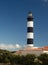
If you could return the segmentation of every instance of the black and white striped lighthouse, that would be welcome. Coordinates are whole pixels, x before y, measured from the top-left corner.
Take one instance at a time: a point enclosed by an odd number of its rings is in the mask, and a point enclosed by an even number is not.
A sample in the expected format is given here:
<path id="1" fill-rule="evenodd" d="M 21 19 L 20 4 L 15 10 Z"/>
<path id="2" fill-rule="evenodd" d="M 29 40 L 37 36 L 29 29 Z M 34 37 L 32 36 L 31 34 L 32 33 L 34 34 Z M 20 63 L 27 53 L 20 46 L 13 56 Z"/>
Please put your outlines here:
<path id="1" fill-rule="evenodd" d="M 27 46 L 32 47 L 33 45 L 34 36 L 33 27 L 34 27 L 33 24 L 34 23 L 33 20 L 32 12 L 30 12 L 28 13 L 27 22 Z"/>

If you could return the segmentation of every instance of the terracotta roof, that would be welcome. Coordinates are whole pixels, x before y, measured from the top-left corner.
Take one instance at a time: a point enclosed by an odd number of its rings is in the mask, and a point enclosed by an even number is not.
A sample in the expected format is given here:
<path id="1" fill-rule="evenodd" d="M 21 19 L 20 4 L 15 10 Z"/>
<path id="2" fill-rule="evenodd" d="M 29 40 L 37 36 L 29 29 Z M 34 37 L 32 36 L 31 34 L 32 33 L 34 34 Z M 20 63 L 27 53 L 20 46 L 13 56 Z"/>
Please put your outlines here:
<path id="1" fill-rule="evenodd" d="M 29 50 L 40 51 L 45 51 L 43 50 L 48 51 L 48 46 L 43 46 L 45 47 L 36 48 L 34 47 L 30 48 L 28 47 L 24 50 L 31 51 Z"/>
<path id="2" fill-rule="evenodd" d="M 44 46 L 43 49 L 44 50 L 48 51 L 48 46 Z"/>
<path id="3" fill-rule="evenodd" d="M 23 50 L 24 52 L 27 51 L 48 51 L 48 46 L 45 46 L 43 47 L 38 48 L 34 47 L 26 47 L 25 49 L 16 51 L 15 54 L 22 54 Z"/>
<path id="4" fill-rule="evenodd" d="M 44 46 L 44 48 L 48 48 L 48 46 Z"/>
<path id="5" fill-rule="evenodd" d="M 32 50 L 37 51 L 42 50 L 42 48 L 36 48 L 32 47 L 34 48 L 27 48 L 24 50 L 28 51 L 32 51 L 30 50 L 34 51 Z"/>

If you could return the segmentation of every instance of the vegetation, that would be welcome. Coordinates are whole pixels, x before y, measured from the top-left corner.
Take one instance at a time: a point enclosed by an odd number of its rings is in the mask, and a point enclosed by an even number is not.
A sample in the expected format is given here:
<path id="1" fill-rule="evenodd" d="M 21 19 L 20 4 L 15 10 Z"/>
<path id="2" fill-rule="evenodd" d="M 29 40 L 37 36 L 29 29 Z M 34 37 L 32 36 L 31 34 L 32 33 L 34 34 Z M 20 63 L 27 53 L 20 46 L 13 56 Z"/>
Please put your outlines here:
<path id="1" fill-rule="evenodd" d="M 0 65 L 3 63 L 5 64 L 3 65 L 7 64 L 5 65 L 48 65 L 48 54 L 42 54 L 39 56 L 34 55 L 32 54 L 28 54 L 24 56 L 25 55 L 19 56 L 21 55 L 14 55 L 10 52 L 6 50 L 0 50 L 0 62 L 1 64 Z"/>

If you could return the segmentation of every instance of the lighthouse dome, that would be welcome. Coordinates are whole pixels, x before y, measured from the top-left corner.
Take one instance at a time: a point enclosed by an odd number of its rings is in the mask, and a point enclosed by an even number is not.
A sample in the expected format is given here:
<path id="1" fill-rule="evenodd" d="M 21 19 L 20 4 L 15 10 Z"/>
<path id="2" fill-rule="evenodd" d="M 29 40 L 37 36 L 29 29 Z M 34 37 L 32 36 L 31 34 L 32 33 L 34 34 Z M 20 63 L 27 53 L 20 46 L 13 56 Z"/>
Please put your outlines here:
<path id="1" fill-rule="evenodd" d="M 32 17 L 32 12 L 29 12 L 28 15 L 30 17 Z"/>

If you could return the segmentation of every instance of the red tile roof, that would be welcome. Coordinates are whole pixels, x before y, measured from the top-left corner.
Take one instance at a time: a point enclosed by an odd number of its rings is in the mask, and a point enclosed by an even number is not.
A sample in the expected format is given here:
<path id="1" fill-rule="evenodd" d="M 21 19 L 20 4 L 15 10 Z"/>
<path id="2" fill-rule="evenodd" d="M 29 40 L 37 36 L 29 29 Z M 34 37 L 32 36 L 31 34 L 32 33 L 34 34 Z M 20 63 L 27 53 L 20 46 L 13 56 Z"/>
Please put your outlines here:
<path id="1" fill-rule="evenodd" d="M 44 50 L 48 51 L 48 46 L 44 46 L 43 49 Z"/>
<path id="2" fill-rule="evenodd" d="M 26 48 L 22 50 L 18 50 L 15 54 L 22 54 L 23 50 L 24 52 L 27 51 L 48 51 L 48 46 L 46 46 L 38 48 L 34 47 L 26 47 Z"/>

